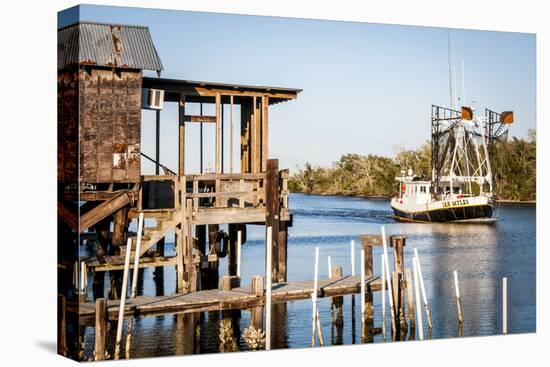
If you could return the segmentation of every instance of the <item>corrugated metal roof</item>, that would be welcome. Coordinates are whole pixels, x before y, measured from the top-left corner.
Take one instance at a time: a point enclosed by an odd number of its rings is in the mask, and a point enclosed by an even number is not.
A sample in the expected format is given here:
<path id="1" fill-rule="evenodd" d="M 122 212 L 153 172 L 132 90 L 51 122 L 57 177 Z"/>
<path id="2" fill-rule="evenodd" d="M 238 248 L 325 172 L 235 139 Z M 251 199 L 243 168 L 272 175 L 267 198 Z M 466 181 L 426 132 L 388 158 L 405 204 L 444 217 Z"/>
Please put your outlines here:
<path id="1" fill-rule="evenodd" d="M 153 70 L 159 71 L 163 70 L 162 63 L 155 48 L 148 28 L 143 26 L 103 24 L 97 23 L 78 23 L 63 28 L 58 31 L 58 69 L 62 69 L 69 65 L 80 64 Z"/>

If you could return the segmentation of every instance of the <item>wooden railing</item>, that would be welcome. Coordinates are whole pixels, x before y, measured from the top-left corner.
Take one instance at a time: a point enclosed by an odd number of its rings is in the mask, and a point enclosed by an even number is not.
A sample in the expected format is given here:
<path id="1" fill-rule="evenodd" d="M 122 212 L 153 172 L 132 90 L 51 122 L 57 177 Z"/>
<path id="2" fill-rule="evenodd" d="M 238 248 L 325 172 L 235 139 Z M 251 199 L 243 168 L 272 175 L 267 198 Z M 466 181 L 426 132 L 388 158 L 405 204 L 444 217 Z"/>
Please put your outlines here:
<path id="1" fill-rule="evenodd" d="M 184 176 L 187 182 L 187 187 L 192 186 L 191 192 L 187 192 L 186 196 L 193 199 L 194 207 L 197 208 L 206 207 L 225 208 L 236 207 L 241 208 L 265 206 L 265 174 L 261 173 L 254 174 L 250 173 L 242 174 L 213 174 L 191 175 Z"/>
<path id="2" fill-rule="evenodd" d="M 265 207 L 266 200 L 265 195 L 265 173 L 236 173 L 234 174 L 206 174 L 181 176 L 173 175 L 151 175 L 143 176 L 142 188 L 139 193 L 138 207 L 140 211 L 152 211 L 162 209 L 180 209 L 181 204 L 181 188 L 186 187 L 185 197 L 193 199 L 193 207 L 197 209 L 206 208 L 252 208 Z M 280 170 L 279 175 L 279 191 L 280 209 L 289 209 L 288 170 Z"/>

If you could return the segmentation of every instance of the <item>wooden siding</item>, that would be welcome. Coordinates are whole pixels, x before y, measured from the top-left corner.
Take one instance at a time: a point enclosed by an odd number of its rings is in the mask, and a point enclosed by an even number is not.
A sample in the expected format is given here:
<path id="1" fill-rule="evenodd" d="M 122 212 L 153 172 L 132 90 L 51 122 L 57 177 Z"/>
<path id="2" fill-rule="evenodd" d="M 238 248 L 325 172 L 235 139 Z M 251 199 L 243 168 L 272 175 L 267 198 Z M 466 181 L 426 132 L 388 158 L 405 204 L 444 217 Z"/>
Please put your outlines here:
<path id="1" fill-rule="evenodd" d="M 77 164 L 78 150 L 78 117 L 79 99 L 78 94 L 79 82 L 77 68 L 58 73 L 58 182 L 66 184 L 76 184 L 78 181 L 78 168 Z"/>
<path id="2" fill-rule="evenodd" d="M 141 171 L 140 157 L 141 93 L 141 71 L 112 70 L 89 68 L 81 68 L 79 73 L 80 79 L 80 178 L 83 182 L 92 183 L 108 183 L 113 182 L 126 183 L 139 182 Z"/>

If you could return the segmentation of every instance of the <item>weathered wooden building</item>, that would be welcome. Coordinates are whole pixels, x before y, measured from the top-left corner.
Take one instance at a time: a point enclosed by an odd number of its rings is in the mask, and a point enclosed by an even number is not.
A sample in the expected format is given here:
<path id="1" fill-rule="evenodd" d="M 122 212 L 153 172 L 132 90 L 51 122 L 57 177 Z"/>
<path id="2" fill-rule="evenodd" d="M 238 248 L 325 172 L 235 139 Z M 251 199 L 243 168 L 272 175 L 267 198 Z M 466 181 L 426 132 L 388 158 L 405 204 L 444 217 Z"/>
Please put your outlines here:
<path id="1" fill-rule="evenodd" d="M 111 274 L 110 296 L 116 298 L 120 289 L 120 270 L 124 268 L 124 256 L 129 238 L 135 243 L 137 234 L 128 230 L 129 224 L 142 213 L 153 225 L 144 228 L 142 234 L 139 267 L 176 267 L 178 292 L 190 292 L 218 287 L 219 259 L 228 255 L 228 275 L 235 276 L 237 256 L 235 247 L 239 231 L 246 242 L 246 225 L 265 225 L 273 228 L 272 258 L 273 282 L 286 281 L 287 234 L 293 219 L 288 206 L 287 171 L 279 169 L 277 160 L 269 159 L 269 106 L 297 98 L 300 89 L 215 83 L 159 78 L 162 65 L 147 27 L 88 23 L 79 23 L 58 30 L 58 217 L 59 287 L 60 293 L 70 298 L 85 298 L 88 274 L 94 278 L 93 297 L 103 297 L 103 275 L 106 270 Z M 201 133 L 199 158 L 202 166 L 198 173 L 185 168 L 186 128 L 189 124 L 214 125 L 215 170 L 207 173 L 203 169 L 203 138 Z M 178 131 L 176 135 L 178 150 L 178 168 L 170 169 L 159 158 L 161 111 L 168 103 L 177 104 Z M 156 110 L 156 136 L 142 136 L 142 109 Z M 176 256 L 164 256 L 164 239 L 168 233 L 176 233 Z M 148 157 L 141 149 L 143 139 L 155 139 L 155 157 Z M 152 161 L 156 168 L 154 175 L 144 175 L 141 170 L 143 158 Z M 240 148 L 240 169 L 233 166 L 233 148 L 235 141 Z M 80 249 L 84 240 L 89 244 L 93 255 L 82 256 Z M 156 70 L 158 77 L 143 77 L 143 70 Z M 204 105 L 213 105 L 214 114 L 202 114 Z M 200 106 L 200 114 L 189 113 L 191 105 Z M 227 225 L 227 231 L 221 230 L 219 225 Z"/>

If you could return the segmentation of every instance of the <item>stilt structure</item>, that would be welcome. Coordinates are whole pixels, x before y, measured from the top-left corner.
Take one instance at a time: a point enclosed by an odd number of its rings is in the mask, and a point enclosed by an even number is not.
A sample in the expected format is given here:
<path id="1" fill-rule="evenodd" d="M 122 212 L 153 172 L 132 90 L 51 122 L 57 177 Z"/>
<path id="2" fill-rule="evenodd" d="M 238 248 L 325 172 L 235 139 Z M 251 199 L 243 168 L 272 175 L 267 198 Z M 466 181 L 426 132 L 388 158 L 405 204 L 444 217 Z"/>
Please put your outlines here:
<path id="1" fill-rule="evenodd" d="M 92 298 L 103 298 L 105 272 L 109 273 L 110 285 L 107 293 L 110 299 L 120 299 L 125 253 L 133 250 L 126 245 L 129 238 L 135 246 L 137 234 L 129 231 L 130 226 L 142 213 L 146 219 L 137 261 L 128 267 L 154 267 L 158 297 L 173 291 L 164 289 L 163 278 L 164 268 L 175 269 L 177 282 L 175 292 L 180 294 L 218 288 L 220 275 L 219 260 L 228 256 L 229 285 L 237 283 L 237 239 L 240 231 L 241 245 L 245 245 L 247 225 L 264 225 L 273 229 L 271 279 L 275 283 L 285 282 L 287 277 L 287 238 L 292 219 L 288 203 L 288 170 L 281 170 L 277 159 L 268 159 L 268 112 L 271 105 L 297 98 L 299 89 L 202 82 L 159 78 L 163 67 L 147 27 L 80 22 L 58 30 L 59 59 L 58 68 L 58 139 L 59 291 L 70 303 L 78 297 L 71 286 L 74 264 L 84 264 L 83 269 L 94 276 Z M 172 127 L 171 121 L 177 121 L 173 135 L 177 140 L 177 168 L 161 163 L 161 132 Z M 214 147 L 214 172 L 193 172 L 185 165 L 192 158 L 204 162 L 203 139 L 211 139 Z M 142 152 L 142 140 L 149 138 L 141 134 L 143 110 L 153 110 L 155 123 L 154 152 Z M 200 156 L 188 157 L 190 139 L 185 128 L 193 124 L 201 124 Z M 166 236 L 175 234 L 175 256 L 166 256 L 164 252 Z M 240 133 L 240 173 L 234 163 L 234 135 Z M 146 161 L 153 164 L 155 174 L 143 174 L 142 167 Z M 143 77 L 143 70 L 157 71 L 159 77 Z M 211 137 L 203 130 L 204 123 L 215 127 Z M 207 105 L 213 106 L 213 114 L 208 115 L 201 113 Z M 176 104 L 175 113 L 163 107 L 168 104 Z M 200 107 L 200 115 L 192 114 L 193 106 Z M 90 249 L 86 255 L 79 247 L 84 244 Z M 227 104 L 231 113 L 223 113 Z M 241 116 L 233 112 L 236 106 Z"/>

